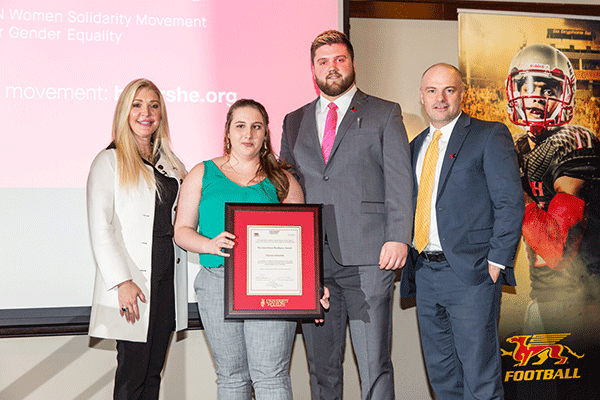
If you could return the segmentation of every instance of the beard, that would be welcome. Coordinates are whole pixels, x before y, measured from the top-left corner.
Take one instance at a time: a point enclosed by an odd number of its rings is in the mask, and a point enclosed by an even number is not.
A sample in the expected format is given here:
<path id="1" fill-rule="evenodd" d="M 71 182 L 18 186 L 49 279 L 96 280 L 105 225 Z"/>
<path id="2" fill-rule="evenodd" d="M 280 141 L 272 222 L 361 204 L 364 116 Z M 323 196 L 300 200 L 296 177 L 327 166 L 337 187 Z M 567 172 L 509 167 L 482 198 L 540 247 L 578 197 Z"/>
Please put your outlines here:
<path id="1" fill-rule="evenodd" d="M 353 68 L 347 77 L 343 78 L 340 82 L 336 82 L 328 84 L 327 82 L 327 78 L 324 80 L 320 80 L 319 78 L 315 77 L 316 84 L 321 91 L 325 94 L 332 97 L 338 96 L 344 93 L 351 87 L 355 80 L 355 73 Z M 335 72 L 330 74 L 326 77 L 336 74 L 341 76 L 339 73 Z"/>

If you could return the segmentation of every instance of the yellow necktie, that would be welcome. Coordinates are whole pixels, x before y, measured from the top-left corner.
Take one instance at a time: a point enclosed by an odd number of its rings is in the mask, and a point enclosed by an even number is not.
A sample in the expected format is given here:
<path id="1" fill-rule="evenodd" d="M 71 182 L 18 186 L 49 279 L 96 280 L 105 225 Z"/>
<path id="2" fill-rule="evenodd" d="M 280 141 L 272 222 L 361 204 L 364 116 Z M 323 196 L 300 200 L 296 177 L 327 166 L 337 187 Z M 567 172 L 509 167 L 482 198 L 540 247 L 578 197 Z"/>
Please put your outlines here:
<path id="1" fill-rule="evenodd" d="M 426 151 L 419 183 L 415 220 L 415 231 L 414 240 L 416 248 L 419 253 L 423 251 L 429 242 L 429 235 L 431 203 L 436 167 L 439 151 L 439 139 L 441 136 L 441 130 L 435 130 L 433 138 Z"/>

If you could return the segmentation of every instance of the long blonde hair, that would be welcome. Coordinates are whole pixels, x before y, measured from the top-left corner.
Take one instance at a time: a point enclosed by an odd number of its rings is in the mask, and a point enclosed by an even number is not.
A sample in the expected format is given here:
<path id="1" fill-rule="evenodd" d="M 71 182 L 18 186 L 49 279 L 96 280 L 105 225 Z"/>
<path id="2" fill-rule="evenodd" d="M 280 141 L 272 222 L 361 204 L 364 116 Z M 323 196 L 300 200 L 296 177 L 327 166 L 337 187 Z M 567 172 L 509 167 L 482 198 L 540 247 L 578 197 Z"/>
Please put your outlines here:
<path id="1" fill-rule="evenodd" d="M 170 139 L 167 114 L 164 99 L 160 91 L 154 83 L 147 79 L 136 79 L 128 84 L 123 90 L 119 98 L 115 109 L 112 127 L 112 134 L 113 144 L 116 149 L 119 178 L 120 185 L 124 187 L 136 187 L 139 183 L 140 175 L 152 187 L 156 189 L 156 184 L 154 175 L 150 169 L 146 167 L 142 157 L 142 153 L 134 137 L 129 121 L 129 117 L 136 94 L 141 89 L 146 88 L 155 92 L 159 99 L 161 114 L 161 120 L 157 129 L 152 136 L 152 152 L 151 156 L 154 161 L 161 153 L 175 166 L 181 167 L 183 172 L 183 167 L 170 149 Z"/>

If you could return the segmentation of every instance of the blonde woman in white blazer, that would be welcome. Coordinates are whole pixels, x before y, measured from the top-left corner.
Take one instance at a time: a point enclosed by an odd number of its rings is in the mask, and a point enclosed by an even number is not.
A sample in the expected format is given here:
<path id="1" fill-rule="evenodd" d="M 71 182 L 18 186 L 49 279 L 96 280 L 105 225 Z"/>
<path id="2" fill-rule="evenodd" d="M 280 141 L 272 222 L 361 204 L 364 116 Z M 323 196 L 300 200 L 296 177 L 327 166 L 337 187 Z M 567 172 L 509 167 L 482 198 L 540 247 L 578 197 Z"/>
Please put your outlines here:
<path id="1" fill-rule="evenodd" d="M 96 157 L 91 167 L 87 185 L 87 212 L 92 248 L 96 264 L 96 274 L 89 332 L 90 336 L 117 339 L 117 366 L 114 399 L 158 399 L 160 377 L 172 331 L 187 328 L 187 255 L 173 243 L 173 227 L 179 187 L 186 173 L 183 165 L 170 150 L 168 123 L 164 100 L 158 88 L 149 80 L 137 79 L 128 84 L 120 95 L 114 115 L 111 144 Z"/>

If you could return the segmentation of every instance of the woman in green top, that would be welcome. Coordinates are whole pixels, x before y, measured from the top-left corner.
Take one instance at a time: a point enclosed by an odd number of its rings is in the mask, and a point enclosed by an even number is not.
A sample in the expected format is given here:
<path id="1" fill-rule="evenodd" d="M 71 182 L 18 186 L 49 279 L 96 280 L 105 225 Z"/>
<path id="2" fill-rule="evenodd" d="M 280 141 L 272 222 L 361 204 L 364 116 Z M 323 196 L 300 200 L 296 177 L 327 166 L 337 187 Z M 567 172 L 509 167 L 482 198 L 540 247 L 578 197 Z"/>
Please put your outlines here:
<path id="1" fill-rule="evenodd" d="M 261 104 L 252 100 L 242 99 L 233 104 L 229 110 L 225 127 L 224 155 L 196 165 L 187 176 L 182 184 L 175 227 L 175 240 L 178 245 L 189 251 L 200 253 L 201 269 L 196 278 L 194 286 L 196 291 L 201 319 L 217 367 L 218 399 L 251 399 L 253 387 L 257 400 L 286 400 L 292 398 L 291 381 L 289 373 L 290 358 L 297 322 L 278 320 L 224 320 L 224 257 L 230 256 L 222 249 L 232 249 L 235 236 L 224 230 L 225 202 L 296 203 L 304 202 L 303 192 L 298 182 L 286 169 L 285 164 L 277 160 L 271 146 L 267 112 Z M 328 309 L 328 291 L 320 302 Z"/>

